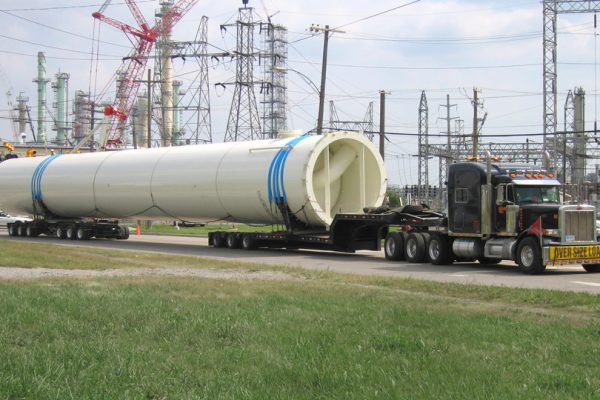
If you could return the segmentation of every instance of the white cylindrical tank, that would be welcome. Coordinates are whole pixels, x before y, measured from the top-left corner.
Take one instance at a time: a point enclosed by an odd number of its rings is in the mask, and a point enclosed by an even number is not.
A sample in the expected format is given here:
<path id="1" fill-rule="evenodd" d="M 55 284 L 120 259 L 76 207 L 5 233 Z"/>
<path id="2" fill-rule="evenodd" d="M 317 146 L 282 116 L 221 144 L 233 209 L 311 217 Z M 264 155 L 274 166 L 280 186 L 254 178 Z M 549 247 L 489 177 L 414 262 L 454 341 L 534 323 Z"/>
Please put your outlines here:
<path id="1" fill-rule="evenodd" d="M 299 219 L 309 226 L 329 226 L 335 214 L 361 212 L 363 208 L 382 205 L 385 195 L 387 179 L 383 162 L 374 145 L 358 133 L 336 132 L 324 135 L 305 135 L 280 139 L 175 147 L 14 159 L 0 163 L 0 209 L 15 213 L 34 213 L 34 198 L 55 216 L 66 218 L 92 217 L 109 218 L 216 220 L 271 224 L 284 222 L 278 203 L 283 203 Z"/>

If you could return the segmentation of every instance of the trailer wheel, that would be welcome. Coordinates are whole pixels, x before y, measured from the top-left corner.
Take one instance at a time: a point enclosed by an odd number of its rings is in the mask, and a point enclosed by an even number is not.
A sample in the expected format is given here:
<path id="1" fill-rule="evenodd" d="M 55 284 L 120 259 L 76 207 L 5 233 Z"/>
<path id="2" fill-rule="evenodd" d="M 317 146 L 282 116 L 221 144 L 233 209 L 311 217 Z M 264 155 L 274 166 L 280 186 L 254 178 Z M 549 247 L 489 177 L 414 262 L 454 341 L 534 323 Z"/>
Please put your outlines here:
<path id="1" fill-rule="evenodd" d="M 448 265 L 452 264 L 453 260 L 451 256 L 451 252 L 450 245 L 449 241 L 447 237 L 442 235 L 434 234 L 430 238 L 427 244 L 427 252 L 428 258 L 431 264 L 438 265 Z"/>
<path id="2" fill-rule="evenodd" d="M 238 234 L 234 233 L 228 233 L 225 238 L 227 247 L 231 249 L 236 249 L 240 247 L 240 239 Z"/>
<path id="3" fill-rule="evenodd" d="M 386 260 L 395 261 L 400 261 L 404 260 L 404 237 L 399 233 L 394 232 L 388 234 L 385 240 L 384 247 L 384 252 Z"/>
<path id="4" fill-rule="evenodd" d="M 122 225 L 118 225 L 117 228 L 118 235 L 117 239 L 122 240 L 126 240 L 128 239 L 130 235 L 130 231 L 128 226 Z"/>
<path id="5" fill-rule="evenodd" d="M 425 261 L 426 255 L 426 245 L 424 236 L 418 232 L 411 232 L 407 237 L 405 243 L 405 250 L 406 260 L 412 263 L 421 263 Z"/>
<path id="6" fill-rule="evenodd" d="M 27 235 L 26 224 L 24 223 L 19 223 L 21 222 L 17 223 L 17 230 L 18 236 L 22 237 L 26 237 Z"/>
<path id="7" fill-rule="evenodd" d="M 254 235 L 252 234 L 242 234 L 241 239 L 241 248 L 245 250 L 253 250 L 257 248 L 257 241 Z"/>
<path id="8" fill-rule="evenodd" d="M 215 248 L 218 248 L 223 247 L 226 245 L 224 236 L 223 235 L 221 232 L 214 232 L 213 236 L 212 237 L 212 243 Z"/>
<path id="9" fill-rule="evenodd" d="M 18 234 L 17 228 L 16 224 L 12 223 L 13 224 L 8 224 L 8 232 L 9 236 L 17 236 Z"/>
<path id="10" fill-rule="evenodd" d="M 65 235 L 66 239 L 71 240 L 76 240 L 77 238 L 76 234 L 77 230 L 77 228 L 75 225 L 71 224 L 66 227 L 66 231 Z"/>
<path id="11" fill-rule="evenodd" d="M 39 236 L 40 233 L 37 227 L 32 223 L 28 223 L 27 225 L 26 223 L 26 236 L 29 237 L 35 237 Z"/>
<path id="12" fill-rule="evenodd" d="M 59 239 L 65 239 L 66 237 L 66 229 L 64 226 L 60 225 L 59 225 L 56 230 L 56 237 Z"/>
<path id="13" fill-rule="evenodd" d="M 517 263 L 520 271 L 526 274 L 540 274 L 544 271 L 546 267 L 543 263 L 540 246 L 536 238 L 529 236 L 523 239 L 518 245 L 516 254 L 517 258 Z"/>
<path id="14" fill-rule="evenodd" d="M 600 264 L 583 264 L 582 266 L 587 272 L 592 273 L 600 273 Z"/>
<path id="15" fill-rule="evenodd" d="M 76 236 L 77 240 L 89 240 L 91 236 L 90 232 L 82 227 L 79 227 L 76 232 Z"/>

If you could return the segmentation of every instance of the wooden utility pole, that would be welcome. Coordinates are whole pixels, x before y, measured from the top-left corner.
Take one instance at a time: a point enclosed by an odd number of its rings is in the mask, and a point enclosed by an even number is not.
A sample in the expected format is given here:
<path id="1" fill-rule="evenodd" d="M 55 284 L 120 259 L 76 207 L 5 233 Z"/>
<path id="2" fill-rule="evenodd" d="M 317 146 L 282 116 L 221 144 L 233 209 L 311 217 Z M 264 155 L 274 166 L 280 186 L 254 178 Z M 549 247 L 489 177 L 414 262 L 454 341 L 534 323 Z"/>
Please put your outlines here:
<path id="1" fill-rule="evenodd" d="M 310 32 L 324 32 L 324 38 L 323 53 L 322 64 L 321 81 L 319 95 L 319 106 L 317 124 L 317 134 L 322 134 L 323 127 L 324 109 L 325 94 L 326 82 L 327 66 L 328 44 L 330 33 L 345 33 L 342 31 L 330 28 L 329 25 L 325 25 L 325 28 L 318 25 L 312 24 L 310 28 Z"/>
<path id="2" fill-rule="evenodd" d="M 475 160 L 478 155 L 478 137 L 479 133 L 478 126 L 478 89 L 474 88 L 473 91 L 474 98 L 473 101 L 473 151 L 472 155 Z"/>
<path id="3" fill-rule="evenodd" d="M 385 99 L 386 93 L 384 90 L 380 90 L 380 123 L 379 146 L 379 151 L 382 159 L 385 159 Z"/>

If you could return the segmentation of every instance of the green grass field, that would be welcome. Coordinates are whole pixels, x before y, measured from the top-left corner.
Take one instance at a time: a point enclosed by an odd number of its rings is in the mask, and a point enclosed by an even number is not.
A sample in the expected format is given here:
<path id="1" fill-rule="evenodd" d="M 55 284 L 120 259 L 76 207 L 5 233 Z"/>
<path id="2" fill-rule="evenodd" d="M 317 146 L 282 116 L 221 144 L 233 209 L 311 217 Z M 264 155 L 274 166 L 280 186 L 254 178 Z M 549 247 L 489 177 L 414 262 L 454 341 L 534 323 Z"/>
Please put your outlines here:
<path id="1" fill-rule="evenodd" d="M 92 398 L 199 399 L 438 399 L 442 398 L 461 399 L 591 399 L 600 397 L 600 298 L 586 294 L 455 285 L 409 280 L 362 277 L 284 269 L 302 279 L 286 281 L 223 280 L 161 277 L 0 280 L 0 399 Z M 51 249 L 82 268 L 95 269 L 101 251 L 0 241 L 0 255 L 22 252 L 26 245 L 28 259 L 44 258 Z M 236 269 L 241 265 L 184 257 L 115 252 L 110 260 L 134 260 L 127 268 L 147 266 Z M 14 258 L 1 256 L 0 266 L 13 266 Z"/>
<path id="2" fill-rule="evenodd" d="M 241 232 L 270 231 L 279 229 L 280 230 L 284 228 L 271 225 L 258 225 L 236 224 L 208 224 L 204 226 L 186 227 L 181 226 L 177 227 L 170 224 L 153 224 L 151 228 L 147 228 L 142 225 L 140 227 L 141 233 L 156 234 L 154 233 L 163 234 L 186 235 L 202 235 L 207 236 L 209 232 L 222 231 Z"/>

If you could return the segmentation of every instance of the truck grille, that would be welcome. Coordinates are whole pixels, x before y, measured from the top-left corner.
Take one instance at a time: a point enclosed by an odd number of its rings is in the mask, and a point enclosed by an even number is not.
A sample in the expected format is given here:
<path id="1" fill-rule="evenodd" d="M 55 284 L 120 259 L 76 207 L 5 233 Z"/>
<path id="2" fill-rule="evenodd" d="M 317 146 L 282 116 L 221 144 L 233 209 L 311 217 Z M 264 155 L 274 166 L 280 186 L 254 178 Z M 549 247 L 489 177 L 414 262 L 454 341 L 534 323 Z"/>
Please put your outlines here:
<path id="1" fill-rule="evenodd" d="M 572 241 L 583 242 L 595 241 L 596 237 L 595 216 L 595 209 L 588 209 L 586 210 L 565 210 L 564 217 L 564 231 L 563 236 L 566 241 Z"/>

